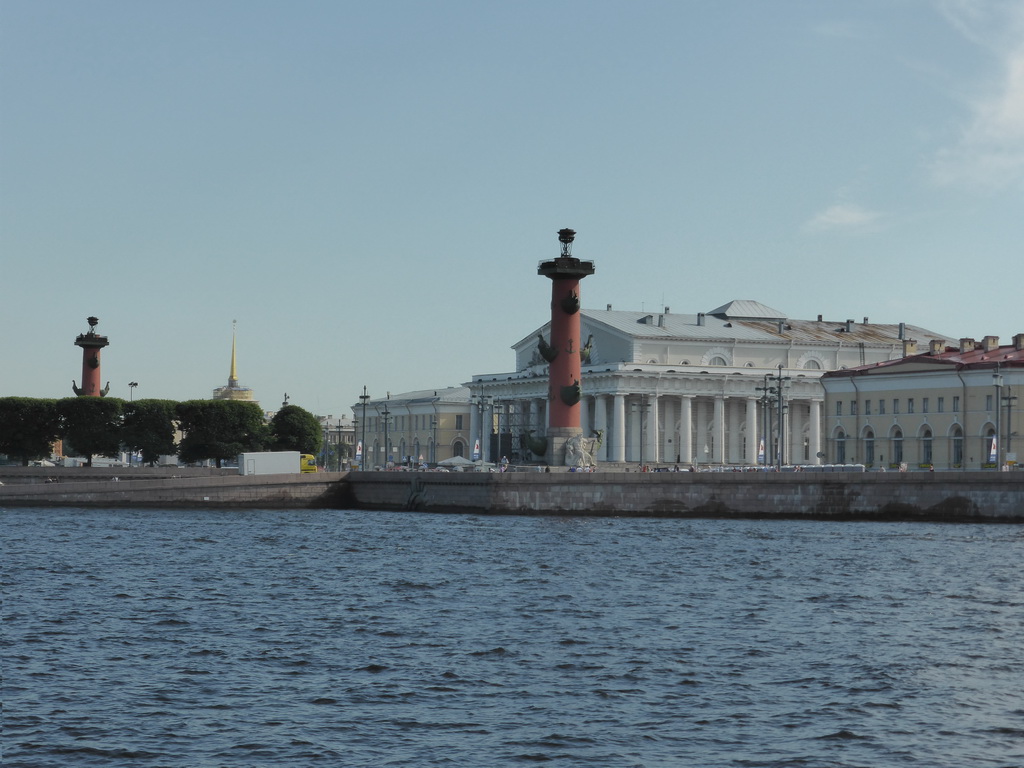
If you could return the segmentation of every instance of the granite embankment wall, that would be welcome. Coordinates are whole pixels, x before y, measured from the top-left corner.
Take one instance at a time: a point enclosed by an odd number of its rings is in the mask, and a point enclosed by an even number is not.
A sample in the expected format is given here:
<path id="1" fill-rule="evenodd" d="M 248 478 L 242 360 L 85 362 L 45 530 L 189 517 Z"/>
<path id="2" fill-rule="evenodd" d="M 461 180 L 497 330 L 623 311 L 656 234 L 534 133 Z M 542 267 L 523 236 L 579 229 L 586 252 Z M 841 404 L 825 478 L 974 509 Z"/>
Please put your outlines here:
<path id="1" fill-rule="evenodd" d="M 514 514 L 626 515 L 676 517 L 774 517 L 858 520 L 903 520 L 1024 522 L 1024 471 L 1009 473 L 625 473 L 440 473 L 368 472 L 241 476 L 234 470 L 155 470 L 136 474 L 134 470 L 47 470 L 36 473 L 0 471 L 0 507 L 39 506 L 314 508 L 404 510 Z"/>
<path id="2" fill-rule="evenodd" d="M 833 519 L 1024 522 L 1024 473 L 800 473 L 556 473 L 460 474 L 359 472 L 350 474 L 351 503 L 360 508 L 560 514 L 695 517 L 795 517 Z"/>
<path id="3" fill-rule="evenodd" d="M 40 473 L 0 471 L 0 508 L 20 506 L 140 507 L 159 508 L 187 507 L 192 508 L 344 508 L 352 506 L 347 496 L 348 486 L 341 481 L 348 473 L 331 473 L 240 476 L 237 470 L 202 470 L 166 469 L 145 471 L 78 468 L 47 469 Z"/>

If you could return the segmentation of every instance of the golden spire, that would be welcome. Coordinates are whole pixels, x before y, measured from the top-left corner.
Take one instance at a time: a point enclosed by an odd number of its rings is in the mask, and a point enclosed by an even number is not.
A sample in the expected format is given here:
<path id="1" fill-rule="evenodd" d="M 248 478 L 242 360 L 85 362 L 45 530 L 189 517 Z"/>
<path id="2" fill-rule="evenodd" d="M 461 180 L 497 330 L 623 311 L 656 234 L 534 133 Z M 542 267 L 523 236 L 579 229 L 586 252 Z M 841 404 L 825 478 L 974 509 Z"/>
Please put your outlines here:
<path id="1" fill-rule="evenodd" d="M 238 387 L 238 382 L 236 360 L 236 327 L 237 321 L 233 320 L 231 359 L 230 369 L 228 387 Z"/>

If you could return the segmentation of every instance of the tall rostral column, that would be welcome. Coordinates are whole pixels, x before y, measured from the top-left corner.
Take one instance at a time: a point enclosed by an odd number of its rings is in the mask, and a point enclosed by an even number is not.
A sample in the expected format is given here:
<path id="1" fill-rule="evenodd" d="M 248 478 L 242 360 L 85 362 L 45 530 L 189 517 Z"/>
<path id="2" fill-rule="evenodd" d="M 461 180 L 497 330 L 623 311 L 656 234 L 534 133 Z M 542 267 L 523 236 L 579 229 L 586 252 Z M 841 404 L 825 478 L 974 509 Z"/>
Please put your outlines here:
<path id="1" fill-rule="evenodd" d="M 579 260 L 571 255 L 575 232 L 571 229 L 561 229 L 558 234 L 562 254 L 554 260 L 541 262 L 537 273 L 552 279 L 551 320 L 551 335 L 549 344 L 541 339 L 541 354 L 549 364 L 549 406 L 547 462 L 560 467 L 565 463 L 565 443 L 569 438 L 583 435 L 580 425 L 581 375 L 580 334 L 580 280 L 596 271 L 593 262 Z"/>
<path id="2" fill-rule="evenodd" d="M 89 332 L 78 336 L 74 343 L 83 349 L 82 379 L 84 383 L 80 389 L 73 380 L 73 392 L 79 396 L 93 396 L 104 397 L 109 391 L 109 381 L 105 388 L 100 389 L 101 376 L 100 371 L 100 350 L 109 344 L 107 337 L 97 334 L 95 328 L 99 321 L 96 317 L 89 317 L 87 321 L 90 327 Z"/>

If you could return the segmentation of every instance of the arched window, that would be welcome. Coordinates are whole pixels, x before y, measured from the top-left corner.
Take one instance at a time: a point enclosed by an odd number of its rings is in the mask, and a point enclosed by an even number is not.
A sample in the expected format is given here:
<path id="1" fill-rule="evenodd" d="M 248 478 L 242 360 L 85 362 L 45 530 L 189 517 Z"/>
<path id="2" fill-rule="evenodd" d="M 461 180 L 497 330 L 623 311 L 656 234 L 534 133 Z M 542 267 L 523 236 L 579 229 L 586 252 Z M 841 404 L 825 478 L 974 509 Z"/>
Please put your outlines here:
<path id="1" fill-rule="evenodd" d="M 952 466 L 956 468 L 961 468 L 963 464 L 963 432 L 958 424 L 954 429 L 951 435 L 951 449 L 950 453 Z"/>
<path id="2" fill-rule="evenodd" d="M 875 461 L 875 436 L 873 430 L 869 428 L 867 428 L 864 433 L 864 463 L 869 466 L 873 465 Z"/>
<path id="3" fill-rule="evenodd" d="M 931 465 L 933 462 L 932 437 L 932 432 L 928 427 L 924 427 L 920 436 L 920 464 Z"/>
<path id="4" fill-rule="evenodd" d="M 893 464 L 899 464 L 904 461 L 903 444 L 903 434 L 901 428 L 895 427 L 891 434 L 891 455 Z"/>
<path id="5" fill-rule="evenodd" d="M 989 428 L 984 438 L 984 452 L 983 463 L 993 464 L 997 462 L 998 458 L 997 451 L 998 447 L 993 427 Z"/>
<path id="6" fill-rule="evenodd" d="M 726 361 L 723 357 L 719 356 L 715 356 L 709 361 L 709 365 L 716 366 L 723 366 L 728 365 Z"/>
<path id="7" fill-rule="evenodd" d="M 836 463 L 839 464 L 846 464 L 846 433 L 840 429 L 836 435 L 835 441 Z"/>
<path id="8" fill-rule="evenodd" d="M 808 359 L 804 365 L 804 369 L 821 370 L 821 366 L 819 362 L 815 359 Z"/>

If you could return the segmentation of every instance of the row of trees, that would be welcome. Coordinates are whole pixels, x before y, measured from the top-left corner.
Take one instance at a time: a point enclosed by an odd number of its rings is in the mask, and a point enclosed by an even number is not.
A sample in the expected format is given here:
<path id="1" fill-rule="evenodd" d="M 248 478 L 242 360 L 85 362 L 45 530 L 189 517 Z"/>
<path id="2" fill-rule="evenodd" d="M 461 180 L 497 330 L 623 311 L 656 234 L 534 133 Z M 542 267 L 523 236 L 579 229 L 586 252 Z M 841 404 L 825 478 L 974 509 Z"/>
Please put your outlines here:
<path id="1" fill-rule="evenodd" d="M 178 455 L 181 462 L 188 463 L 212 459 L 218 466 L 242 452 L 268 450 L 296 450 L 302 453 L 318 454 L 322 444 L 321 429 L 316 417 L 298 406 L 283 406 L 268 424 L 257 403 L 225 400 L 200 400 L 178 401 L 151 399 L 128 401 L 115 398 L 85 397 L 52 399 L 0 397 L 0 452 L 27 465 L 30 461 L 50 457 L 55 440 L 64 440 L 64 454 L 87 457 L 90 467 L 93 456 L 114 456 L 123 450 L 141 453 L 143 463 L 154 464 L 161 455 Z M 176 440 L 178 431 L 182 436 L 179 444 Z"/>

